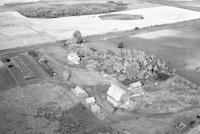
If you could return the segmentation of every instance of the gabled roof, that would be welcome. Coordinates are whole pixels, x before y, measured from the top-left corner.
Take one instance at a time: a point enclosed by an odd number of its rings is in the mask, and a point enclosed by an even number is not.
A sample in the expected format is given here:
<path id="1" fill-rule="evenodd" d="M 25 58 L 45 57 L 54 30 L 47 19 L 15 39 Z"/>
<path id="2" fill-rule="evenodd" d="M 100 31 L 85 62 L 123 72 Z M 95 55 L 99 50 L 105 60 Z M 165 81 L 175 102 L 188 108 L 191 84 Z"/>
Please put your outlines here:
<path id="1" fill-rule="evenodd" d="M 111 85 L 107 92 L 107 95 L 111 97 L 116 101 L 119 102 L 122 96 L 126 93 L 125 90 L 124 90 L 118 86 L 113 84 L 111 84 Z"/>

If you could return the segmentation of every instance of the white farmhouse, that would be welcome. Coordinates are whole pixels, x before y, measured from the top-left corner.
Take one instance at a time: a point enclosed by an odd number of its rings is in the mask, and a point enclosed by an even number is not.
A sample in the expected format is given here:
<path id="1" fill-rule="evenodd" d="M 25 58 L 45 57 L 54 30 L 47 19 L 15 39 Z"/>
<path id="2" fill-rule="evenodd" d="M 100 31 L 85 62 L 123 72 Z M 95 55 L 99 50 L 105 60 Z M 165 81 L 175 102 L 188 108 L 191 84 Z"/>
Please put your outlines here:
<path id="1" fill-rule="evenodd" d="M 88 97 L 88 95 L 86 91 L 82 88 L 78 86 L 77 87 L 72 89 L 72 91 L 77 97 L 84 98 Z"/>
<path id="2" fill-rule="evenodd" d="M 80 60 L 80 57 L 74 52 L 70 52 L 72 53 L 68 54 L 67 58 L 71 63 L 75 64 L 79 64 Z"/>
<path id="3" fill-rule="evenodd" d="M 111 85 L 107 92 L 107 100 L 112 106 L 117 107 L 123 102 L 123 98 L 126 94 L 126 91 L 119 87 L 119 86 L 112 84 Z"/>

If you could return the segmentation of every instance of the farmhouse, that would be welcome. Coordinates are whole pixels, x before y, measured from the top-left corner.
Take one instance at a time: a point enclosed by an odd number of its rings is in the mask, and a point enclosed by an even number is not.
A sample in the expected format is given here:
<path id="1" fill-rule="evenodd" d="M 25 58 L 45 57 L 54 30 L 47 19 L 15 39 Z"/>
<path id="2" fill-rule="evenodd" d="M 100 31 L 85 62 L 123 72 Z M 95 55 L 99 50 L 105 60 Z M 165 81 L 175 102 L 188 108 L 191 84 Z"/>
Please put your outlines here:
<path id="1" fill-rule="evenodd" d="M 112 84 L 111 85 L 107 92 L 107 100 L 113 107 L 117 107 L 124 102 L 124 98 L 127 94 L 125 90 L 116 85 Z"/>

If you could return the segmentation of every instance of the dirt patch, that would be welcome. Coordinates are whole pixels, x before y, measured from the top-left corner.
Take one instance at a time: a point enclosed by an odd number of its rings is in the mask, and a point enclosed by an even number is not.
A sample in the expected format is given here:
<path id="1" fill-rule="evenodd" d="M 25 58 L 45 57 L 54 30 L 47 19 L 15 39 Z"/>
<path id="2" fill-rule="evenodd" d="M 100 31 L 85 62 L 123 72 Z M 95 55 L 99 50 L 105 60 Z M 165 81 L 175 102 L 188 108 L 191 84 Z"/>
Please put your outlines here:
<path id="1" fill-rule="evenodd" d="M 109 129 L 101 122 L 100 122 L 88 108 L 81 104 L 79 104 L 75 106 L 68 111 L 63 112 L 60 118 L 60 128 L 59 130 L 60 134 L 92 134 L 103 133 L 110 134 L 109 131 Z"/>
<path id="2" fill-rule="evenodd" d="M 109 15 L 104 15 L 98 16 L 103 20 L 140 20 L 145 18 L 141 15 L 137 15 L 125 14 L 107 14 Z"/>
<path id="3" fill-rule="evenodd" d="M 180 36 L 179 33 L 180 35 L 179 31 L 178 31 L 168 29 L 157 31 L 146 33 L 136 35 L 132 35 L 129 37 L 137 37 L 147 39 L 155 39 L 165 37 L 179 37 Z"/>

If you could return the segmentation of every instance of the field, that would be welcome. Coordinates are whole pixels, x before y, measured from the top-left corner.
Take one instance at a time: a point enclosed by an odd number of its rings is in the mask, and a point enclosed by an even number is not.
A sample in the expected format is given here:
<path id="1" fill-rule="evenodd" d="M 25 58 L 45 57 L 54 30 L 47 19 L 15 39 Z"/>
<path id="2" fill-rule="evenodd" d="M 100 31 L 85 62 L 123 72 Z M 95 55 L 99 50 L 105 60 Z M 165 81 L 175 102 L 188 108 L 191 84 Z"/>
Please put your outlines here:
<path id="1" fill-rule="evenodd" d="M 178 7 L 192 10 L 196 11 L 200 11 L 200 1 L 196 0 L 145 0 L 143 1 L 159 4 L 171 6 L 175 6 Z"/>
<path id="2" fill-rule="evenodd" d="M 200 49 L 199 44 L 200 41 L 199 38 L 200 33 L 199 32 L 200 27 L 199 26 L 199 22 L 189 25 L 184 25 L 184 27 L 173 27 L 173 29 L 166 29 L 149 32 L 133 35 L 121 37 L 114 39 L 109 40 L 112 42 L 119 42 L 121 41 L 125 43 L 125 47 L 135 49 L 143 50 L 149 53 L 152 53 L 162 57 L 171 63 L 177 70 L 180 75 L 200 85 L 200 72 L 196 69 L 200 66 L 199 59 L 200 55 L 199 54 Z"/>
<path id="3" fill-rule="evenodd" d="M 3 0 L 0 3 L 0 51 L 5 49 L 38 44 L 52 42 L 40 47 L 31 47 L 31 50 L 38 52 L 35 60 L 25 52 L 19 53 L 17 58 L 14 54 L 8 55 L 13 58 L 5 62 L 4 66 L 0 61 L 0 134 L 119 134 L 199 134 L 200 116 L 200 44 L 200 12 L 199 8 L 200 3 L 196 0 L 126 0 L 126 11 L 121 11 L 121 8 L 113 6 L 113 2 L 109 2 L 104 0 Z M 125 100 L 120 100 L 120 107 L 112 107 L 107 99 L 107 93 L 111 84 L 116 84 L 126 92 Z M 71 89 L 77 86 L 83 87 L 89 97 L 95 97 L 95 104 L 100 105 L 100 111 L 93 113 L 91 106 L 93 104 L 87 104 L 85 98 L 77 97 Z M 59 45 L 53 42 L 60 40 L 71 39 L 74 31 L 79 30 L 84 37 L 84 42 L 80 44 L 73 43 L 65 45 L 61 42 Z M 130 83 L 140 81 L 142 86 L 138 88 L 142 90 L 142 95 L 132 97 L 128 87 Z M 67 55 L 73 52 L 79 56 L 79 64 L 72 64 Z M 51 78 L 44 70 L 50 70 L 45 65 L 50 66 L 55 75 Z M 41 65 L 46 62 L 42 70 Z M 11 66 L 12 63 L 17 66 Z M 145 1 L 153 2 L 153 4 Z"/>
<path id="4" fill-rule="evenodd" d="M 41 0 L 34 0 L 36 1 L 32 0 L 34 2 L 31 2 L 31 0 L 26 1 L 28 2 L 23 2 L 23 0 L 13 0 L 11 1 L 7 0 L 3 0 L 5 1 L 1 1 L 0 7 L 0 11 L 17 11 L 17 9 L 31 7 L 43 6 L 45 7 L 57 5 L 80 5 L 95 4 L 100 5 L 104 4 L 108 2 L 108 0 Z M 151 3 L 138 0 L 127 0 L 123 3 L 127 3 L 127 9 L 135 9 L 151 7 L 156 7 L 161 5 L 158 4 L 153 4 Z M 116 2 L 122 2 L 124 1 L 113 1 Z M 4 3 L 6 4 L 3 4 Z"/>
<path id="5" fill-rule="evenodd" d="M 81 31 L 83 36 L 87 36 L 103 34 L 112 32 L 116 32 L 135 29 L 135 27 L 141 28 L 154 26 L 157 25 L 169 24 L 178 22 L 191 20 L 200 18 L 200 13 L 198 12 L 182 9 L 174 7 L 165 6 L 156 7 L 139 9 L 129 10 L 127 11 L 115 12 L 115 14 L 143 15 L 144 19 L 136 20 L 103 20 L 98 17 L 101 15 L 91 15 L 81 16 L 67 17 L 48 19 L 37 19 L 27 18 L 23 16 L 16 12 L 0 12 L 0 27 L 3 31 L 0 36 L 1 41 L 0 43 L 1 49 L 11 48 L 20 46 L 24 46 L 42 43 L 70 38 L 72 37 L 72 33 L 77 30 Z M 9 29 L 12 29 L 12 31 L 16 31 L 14 35 Z M 14 29 L 20 29 L 23 31 L 17 31 Z"/>

